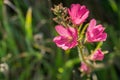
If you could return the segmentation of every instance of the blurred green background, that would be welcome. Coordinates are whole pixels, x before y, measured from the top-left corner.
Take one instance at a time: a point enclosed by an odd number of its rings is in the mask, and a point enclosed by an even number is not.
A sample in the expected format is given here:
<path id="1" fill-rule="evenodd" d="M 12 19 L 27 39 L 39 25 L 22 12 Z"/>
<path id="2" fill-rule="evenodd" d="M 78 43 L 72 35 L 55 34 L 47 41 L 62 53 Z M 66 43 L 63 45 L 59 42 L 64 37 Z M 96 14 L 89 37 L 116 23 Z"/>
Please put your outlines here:
<path id="1" fill-rule="evenodd" d="M 90 80 L 120 80 L 120 0 L 0 0 L 0 80 L 86 80 L 88 76 L 81 77 L 80 74 L 81 74 L 79 70 L 78 69 L 80 65 L 80 60 L 79 62 L 77 50 L 76 48 L 72 49 L 69 51 L 64 51 L 56 46 L 52 41 L 53 37 L 56 36 L 56 32 L 54 28 L 56 24 L 52 19 L 54 16 L 51 11 L 51 7 L 56 4 L 63 3 L 63 5 L 69 7 L 73 3 L 78 3 L 86 5 L 87 7 L 90 11 L 90 15 L 87 22 L 92 18 L 98 19 L 98 23 L 102 23 L 106 28 L 106 32 L 108 33 L 108 37 L 106 43 L 105 41 L 102 47 L 103 50 L 107 50 L 110 52 L 109 53 L 105 55 L 105 58 L 103 62 L 105 66 L 103 68 L 97 69 L 93 72 L 92 72 L 90 76 Z"/>

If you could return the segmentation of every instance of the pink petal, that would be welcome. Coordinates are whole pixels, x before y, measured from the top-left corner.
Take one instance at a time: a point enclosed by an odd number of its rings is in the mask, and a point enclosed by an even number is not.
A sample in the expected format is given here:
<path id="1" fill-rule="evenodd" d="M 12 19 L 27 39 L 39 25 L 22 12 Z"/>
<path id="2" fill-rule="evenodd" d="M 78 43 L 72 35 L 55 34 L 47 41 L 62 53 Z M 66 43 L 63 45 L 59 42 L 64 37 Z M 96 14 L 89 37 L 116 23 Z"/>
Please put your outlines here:
<path id="1" fill-rule="evenodd" d="M 68 39 L 61 36 L 58 36 L 53 39 L 53 40 L 57 45 L 57 46 L 61 47 L 59 46 L 63 45 L 68 42 Z"/>
<path id="2" fill-rule="evenodd" d="M 93 42 L 93 34 L 89 32 L 86 32 L 86 38 L 87 42 Z"/>
<path id="3" fill-rule="evenodd" d="M 78 45 L 78 42 L 76 41 L 74 41 L 72 42 L 70 47 L 72 48 Z"/>
<path id="4" fill-rule="evenodd" d="M 89 13 L 88 8 L 87 10 L 86 6 L 83 5 L 82 7 L 80 4 L 72 4 L 70 8 L 69 10 L 68 8 L 68 12 L 72 21 L 72 23 L 78 25 L 84 22 L 87 17 L 88 17 Z"/>
<path id="5" fill-rule="evenodd" d="M 71 15 L 70 15 L 72 19 L 75 18 L 80 7 L 80 4 L 72 4 L 71 7 Z"/>
<path id="6" fill-rule="evenodd" d="M 80 7 L 78 12 L 77 15 L 80 19 L 88 10 L 86 9 L 86 5 L 85 7 L 84 5 Z"/>
<path id="7" fill-rule="evenodd" d="M 70 33 L 72 37 L 77 37 L 78 36 L 77 31 L 77 29 L 70 27 L 68 29 L 69 35 Z"/>
<path id="8" fill-rule="evenodd" d="M 93 18 L 90 22 L 89 27 L 88 25 L 87 31 L 91 31 L 91 29 L 93 29 L 96 24 L 96 20 L 94 19 Z"/>
<path id="9" fill-rule="evenodd" d="M 71 15 L 72 15 L 70 9 L 68 7 L 67 11 L 68 9 L 68 14 Z"/>
<path id="10" fill-rule="evenodd" d="M 55 42 L 57 46 L 65 50 L 70 49 L 74 47 L 79 43 L 77 41 L 78 37 L 77 30 L 74 28 L 70 27 L 64 28 L 63 26 L 59 25 L 57 26 L 55 27 L 57 28 L 55 28 L 58 33 L 61 35 L 56 37 L 52 40 Z"/>
<path id="11" fill-rule="evenodd" d="M 61 25 L 57 25 L 55 28 L 58 33 L 62 36 L 69 36 L 69 34 L 67 30 L 68 29 L 66 29 Z"/>
<path id="12" fill-rule="evenodd" d="M 105 29 L 101 24 L 100 24 L 95 27 L 95 28 L 99 29 L 99 31 L 103 32 Z"/>
<path id="13" fill-rule="evenodd" d="M 88 17 L 89 13 L 89 11 L 85 12 L 85 14 L 80 18 L 83 20 L 84 20 Z"/>
<path id="14" fill-rule="evenodd" d="M 53 40 L 56 44 L 59 48 L 60 47 L 65 50 L 70 49 L 74 47 L 78 44 L 77 39 L 73 41 L 70 42 L 69 39 L 61 36 L 58 36 L 53 39 Z"/>
<path id="15" fill-rule="evenodd" d="M 88 16 L 89 15 L 89 11 L 88 11 L 81 17 L 81 21 L 78 22 L 81 23 L 79 22 L 83 23 Z"/>
<path id="16" fill-rule="evenodd" d="M 73 23 L 77 25 L 78 25 L 82 23 L 82 20 L 78 18 L 77 17 L 74 21 L 73 19 Z"/>
<path id="17" fill-rule="evenodd" d="M 94 38 L 93 42 L 106 41 L 107 35 L 106 33 L 100 33 L 102 34 L 95 37 Z"/>
<path id="18" fill-rule="evenodd" d="M 105 28 L 100 24 L 96 26 L 96 21 L 97 20 L 93 19 L 91 20 L 86 33 L 86 38 L 88 42 L 94 42 L 105 41 L 107 37 L 107 34 L 103 32 Z"/>
<path id="19" fill-rule="evenodd" d="M 80 10 L 81 5 L 79 4 L 72 4 L 71 7 L 71 11 L 74 15 L 74 12 L 78 12 L 79 8 Z"/>
<path id="20" fill-rule="evenodd" d="M 101 41 L 106 41 L 107 35 L 107 33 L 103 33 L 101 36 Z"/>
<path id="21" fill-rule="evenodd" d="M 86 73 L 90 73 L 90 67 L 89 66 L 82 62 L 81 65 L 80 69 L 81 71 Z"/>
<path id="22" fill-rule="evenodd" d="M 64 45 L 69 42 L 68 41 L 67 39 L 60 36 L 58 36 L 54 38 L 53 41 L 55 42 L 58 47 L 60 47 L 65 50 L 69 49 L 69 46 Z"/>
<path id="23" fill-rule="evenodd" d="M 92 60 L 96 61 L 94 60 L 101 60 L 99 61 L 103 60 L 104 56 L 103 52 L 99 49 L 94 53 L 92 54 L 91 59 Z"/>

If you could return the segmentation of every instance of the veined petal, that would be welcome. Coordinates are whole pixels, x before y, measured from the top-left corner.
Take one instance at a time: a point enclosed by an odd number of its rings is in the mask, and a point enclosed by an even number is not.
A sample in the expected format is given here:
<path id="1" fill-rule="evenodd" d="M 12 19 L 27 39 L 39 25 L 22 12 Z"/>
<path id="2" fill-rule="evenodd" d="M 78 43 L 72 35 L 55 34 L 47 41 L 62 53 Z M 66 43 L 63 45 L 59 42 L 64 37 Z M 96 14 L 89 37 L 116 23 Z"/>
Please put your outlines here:
<path id="1" fill-rule="evenodd" d="M 56 44 L 57 46 L 63 48 L 61 49 L 67 50 L 69 47 L 64 44 L 69 43 L 67 38 L 65 38 L 61 36 L 58 36 L 53 39 L 53 40 Z"/>
<path id="2" fill-rule="evenodd" d="M 85 12 L 85 13 L 81 18 L 81 20 L 85 21 L 85 20 L 89 15 L 89 11 Z"/>
<path id="3" fill-rule="evenodd" d="M 104 56 L 103 51 L 102 53 L 101 49 L 99 49 L 91 55 L 91 60 L 97 61 L 95 60 L 101 60 L 99 61 L 103 60 Z"/>
<path id="4" fill-rule="evenodd" d="M 91 20 L 86 33 L 86 40 L 89 42 L 94 42 L 105 41 L 107 37 L 107 33 L 104 33 L 105 28 L 100 24 L 98 25 L 96 25 L 96 21 L 97 20 L 93 19 Z"/>
<path id="5" fill-rule="evenodd" d="M 70 8 L 69 10 L 68 8 L 68 14 L 70 15 L 70 19 L 71 19 L 73 24 L 79 25 L 83 23 L 85 20 L 85 18 L 86 20 L 89 14 L 89 10 L 86 8 L 87 7 L 83 5 L 82 7 L 80 4 L 72 4 Z"/>
<path id="6" fill-rule="evenodd" d="M 77 29 L 70 27 L 68 29 L 69 34 L 74 37 L 77 36 L 78 36 L 77 31 Z"/>
<path id="7" fill-rule="evenodd" d="M 65 36 L 69 36 L 69 34 L 66 28 L 65 29 L 62 25 L 58 25 L 55 27 L 56 31 L 60 34 L 58 35 Z"/>
<path id="8" fill-rule="evenodd" d="M 95 27 L 95 28 L 99 29 L 99 31 L 103 32 L 105 29 L 101 24 L 100 24 Z"/>
<path id="9" fill-rule="evenodd" d="M 101 36 L 101 40 L 104 41 L 106 41 L 107 35 L 107 33 L 103 33 Z"/>
<path id="10" fill-rule="evenodd" d="M 79 43 L 77 41 L 78 37 L 77 30 L 74 28 L 70 27 L 64 28 L 64 27 L 60 25 L 61 26 L 57 25 L 59 26 L 56 26 L 56 31 L 61 35 L 56 37 L 52 40 L 56 43 L 57 46 L 65 50 L 70 49 L 74 47 Z"/>
<path id="11" fill-rule="evenodd" d="M 94 19 L 92 19 L 89 24 L 89 27 L 88 25 L 87 31 L 91 31 L 94 27 L 95 25 L 96 27 L 96 20 Z"/>

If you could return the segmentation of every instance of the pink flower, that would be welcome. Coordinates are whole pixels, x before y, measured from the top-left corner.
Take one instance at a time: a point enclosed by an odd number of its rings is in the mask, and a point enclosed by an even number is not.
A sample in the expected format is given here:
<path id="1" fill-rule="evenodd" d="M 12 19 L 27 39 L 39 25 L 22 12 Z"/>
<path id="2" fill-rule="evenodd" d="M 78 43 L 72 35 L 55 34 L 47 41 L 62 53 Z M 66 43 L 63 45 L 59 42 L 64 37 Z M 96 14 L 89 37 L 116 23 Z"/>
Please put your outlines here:
<path id="1" fill-rule="evenodd" d="M 80 69 L 81 71 L 86 73 L 90 73 L 91 69 L 90 71 L 90 67 L 86 64 L 82 62 L 81 65 Z"/>
<path id="2" fill-rule="evenodd" d="M 78 44 L 77 40 L 78 36 L 77 31 L 76 29 L 71 27 L 65 28 L 61 25 L 57 25 L 55 28 L 58 33 L 60 36 L 55 37 L 53 40 L 56 44 L 59 48 L 60 47 L 65 50 L 70 49 L 74 47 Z"/>
<path id="3" fill-rule="evenodd" d="M 101 60 L 99 61 L 103 60 L 104 56 L 103 51 L 102 53 L 101 49 L 99 49 L 93 53 L 90 58 L 90 59 L 94 61 L 97 60 Z"/>
<path id="4" fill-rule="evenodd" d="M 96 25 L 96 20 L 94 19 L 92 19 L 89 24 L 89 25 L 87 29 L 86 36 L 86 40 L 89 42 L 94 42 L 105 41 L 107 37 L 107 34 L 104 32 L 102 32 L 106 29 L 101 25 L 102 24 Z"/>
<path id="5" fill-rule="evenodd" d="M 89 11 L 86 7 L 86 6 L 83 5 L 82 7 L 80 4 L 72 4 L 70 9 L 68 9 L 68 12 L 72 21 L 72 23 L 78 25 L 84 22 L 88 16 L 89 15 Z"/>

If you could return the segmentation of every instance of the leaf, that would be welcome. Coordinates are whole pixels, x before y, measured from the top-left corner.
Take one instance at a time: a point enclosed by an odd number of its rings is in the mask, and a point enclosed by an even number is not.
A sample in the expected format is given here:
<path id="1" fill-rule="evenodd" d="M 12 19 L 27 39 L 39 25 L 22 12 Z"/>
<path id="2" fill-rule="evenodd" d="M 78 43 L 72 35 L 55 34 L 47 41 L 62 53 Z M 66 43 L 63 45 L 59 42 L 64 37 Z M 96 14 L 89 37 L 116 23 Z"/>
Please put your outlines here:
<path id="1" fill-rule="evenodd" d="M 25 28 L 26 38 L 29 40 L 33 39 L 32 38 L 32 8 L 29 8 L 26 15 Z"/>

